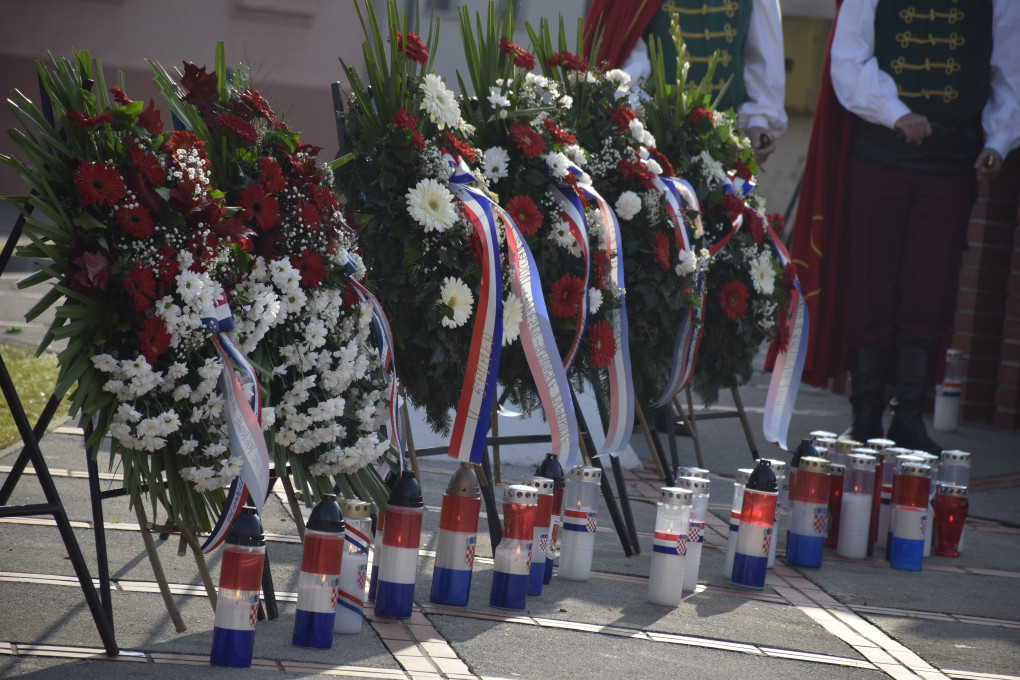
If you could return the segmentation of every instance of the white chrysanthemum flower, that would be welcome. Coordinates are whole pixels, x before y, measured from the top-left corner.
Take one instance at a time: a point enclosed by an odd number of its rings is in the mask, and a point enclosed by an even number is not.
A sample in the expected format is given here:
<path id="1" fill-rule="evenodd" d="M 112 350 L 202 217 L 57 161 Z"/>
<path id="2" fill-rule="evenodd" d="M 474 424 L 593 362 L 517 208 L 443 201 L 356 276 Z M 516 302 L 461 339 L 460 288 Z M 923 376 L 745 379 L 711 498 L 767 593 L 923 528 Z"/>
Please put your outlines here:
<path id="1" fill-rule="evenodd" d="M 472 292 L 461 279 L 453 277 L 446 277 L 440 292 L 442 304 L 452 309 L 452 316 L 445 313 L 441 321 L 444 326 L 451 328 L 456 328 L 462 325 L 470 318 L 474 301 Z"/>
<path id="2" fill-rule="evenodd" d="M 634 140 L 639 143 L 642 143 L 643 138 L 645 131 L 644 126 L 641 120 L 635 118 L 630 120 L 628 124 L 629 130 Z"/>
<path id="3" fill-rule="evenodd" d="M 648 158 L 644 163 L 646 168 L 651 172 L 656 175 L 662 175 L 663 169 L 659 163 L 654 159 Z"/>
<path id="4" fill-rule="evenodd" d="M 564 109 L 568 109 L 572 106 L 573 102 L 573 98 L 568 95 L 562 95 L 557 103 Z"/>
<path id="5" fill-rule="evenodd" d="M 603 295 L 602 290 L 593 287 L 589 289 L 589 300 L 590 314 L 595 315 L 600 308 L 603 301 Z"/>
<path id="6" fill-rule="evenodd" d="M 774 291 L 775 277 L 775 273 L 771 263 L 771 257 L 766 253 L 762 253 L 760 256 L 751 262 L 751 280 L 757 292 L 767 295 L 771 295 Z"/>
<path id="7" fill-rule="evenodd" d="M 405 195 L 409 213 L 415 221 L 422 225 L 426 232 L 435 231 L 443 232 L 452 227 L 457 218 L 457 212 L 454 207 L 454 198 L 447 188 L 434 179 L 426 178 L 421 181 Z"/>
<path id="8" fill-rule="evenodd" d="M 92 357 L 92 362 L 95 368 L 105 373 L 113 373 L 117 368 L 117 361 L 111 354 L 101 354 Z"/>
<path id="9" fill-rule="evenodd" d="M 482 163 L 483 175 L 492 182 L 496 182 L 500 179 L 508 176 L 509 155 L 504 148 L 497 146 L 484 150 Z"/>
<path id="10" fill-rule="evenodd" d="M 498 107 L 510 107 L 510 101 L 499 86 L 490 86 L 489 89 L 490 92 L 487 98 L 492 105 Z"/>
<path id="11" fill-rule="evenodd" d="M 453 92 L 446 88 L 442 80 L 438 75 L 429 73 L 425 77 L 422 84 L 423 99 L 420 108 L 426 112 L 432 122 L 441 130 L 447 127 L 455 127 L 460 119 L 460 111 Z"/>
<path id="12" fill-rule="evenodd" d="M 722 164 L 714 158 L 711 155 L 707 150 L 703 150 L 699 155 L 697 160 L 703 167 L 704 173 L 709 177 L 716 178 L 724 174 L 724 172 Z"/>
<path id="13" fill-rule="evenodd" d="M 618 199 L 615 207 L 617 215 L 620 219 L 628 221 L 634 218 L 640 211 L 642 206 L 640 197 L 634 192 L 629 190 L 623 192 Z"/>
<path id="14" fill-rule="evenodd" d="M 584 167 L 587 162 L 584 151 L 579 145 L 574 144 L 568 146 L 563 149 L 563 153 L 576 165 L 579 167 Z"/>
<path id="15" fill-rule="evenodd" d="M 544 154 L 543 158 L 552 174 L 557 178 L 565 178 L 569 171 L 570 161 L 562 152 L 554 152 L 549 154 Z"/>
<path id="16" fill-rule="evenodd" d="M 697 269 L 697 256 L 691 250 L 685 249 L 679 252 L 678 257 L 678 263 L 675 267 L 676 276 L 682 277 L 693 272 Z"/>
<path id="17" fill-rule="evenodd" d="M 655 147 L 657 146 L 655 137 L 647 130 L 645 130 L 642 135 L 642 139 L 640 141 L 641 144 L 648 147 Z"/>
<path id="18" fill-rule="evenodd" d="M 631 81 L 631 76 L 627 72 L 620 69 L 611 69 L 605 73 L 605 77 L 611 82 L 617 85 L 618 88 L 626 87 Z"/>
<path id="19" fill-rule="evenodd" d="M 520 324 L 523 318 L 523 310 L 521 300 L 515 295 L 511 294 L 504 302 L 503 307 L 503 338 L 502 342 L 503 346 L 511 344 L 519 337 L 520 329 Z"/>

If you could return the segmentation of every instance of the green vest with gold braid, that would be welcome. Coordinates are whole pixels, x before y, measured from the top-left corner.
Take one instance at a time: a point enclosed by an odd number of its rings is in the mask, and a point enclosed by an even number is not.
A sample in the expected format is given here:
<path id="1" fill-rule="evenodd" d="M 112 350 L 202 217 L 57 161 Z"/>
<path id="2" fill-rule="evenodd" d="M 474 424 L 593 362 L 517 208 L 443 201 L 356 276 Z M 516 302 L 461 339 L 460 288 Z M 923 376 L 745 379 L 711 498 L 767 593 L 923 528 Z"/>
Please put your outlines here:
<path id="1" fill-rule="evenodd" d="M 855 151 L 864 158 L 895 168 L 927 174 L 969 173 L 983 146 L 981 113 L 989 95 L 992 18 L 991 0 L 913 0 L 907 3 L 890 0 L 879 0 L 875 16 L 875 56 L 879 67 L 895 81 L 899 99 L 914 112 L 926 116 L 932 124 L 933 134 L 920 145 L 908 144 L 893 131 L 883 127 L 858 121 Z"/>
<path id="2" fill-rule="evenodd" d="M 677 52 L 670 33 L 671 16 L 676 16 L 689 57 L 688 79 L 698 84 L 703 79 L 713 54 L 718 50 L 719 59 L 713 78 L 713 90 L 718 92 L 732 75 L 729 85 L 718 105 L 720 109 L 736 108 L 745 101 L 743 45 L 747 34 L 751 10 L 751 0 L 664 0 L 642 35 L 647 42 L 650 34 L 662 41 L 665 65 L 665 74 L 668 81 L 675 82 L 677 76 L 675 67 Z"/>

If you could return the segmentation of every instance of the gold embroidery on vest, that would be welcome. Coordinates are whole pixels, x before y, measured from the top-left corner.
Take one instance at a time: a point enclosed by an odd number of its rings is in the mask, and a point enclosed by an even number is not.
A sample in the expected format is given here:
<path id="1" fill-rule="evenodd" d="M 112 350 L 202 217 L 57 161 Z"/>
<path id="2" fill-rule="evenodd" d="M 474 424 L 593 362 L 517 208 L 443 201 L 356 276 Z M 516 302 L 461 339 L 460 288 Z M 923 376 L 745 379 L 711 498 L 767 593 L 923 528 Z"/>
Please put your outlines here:
<path id="1" fill-rule="evenodd" d="M 727 23 L 722 31 L 716 32 L 712 32 L 706 29 L 702 32 L 692 32 L 690 33 L 681 31 L 680 36 L 686 39 L 702 39 L 706 41 L 716 38 L 724 38 L 728 43 L 732 43 L 734 38 L 738 33 L 731 25 Z"/>
<path id="2" fill-rule="evenodd" d="M 930 33 L 924 38 L 914 37 L 911 31 L 905 31 L 896 34 L 895 40 L 905 49 L 910 43 L 919 44 L 927 44 L 931 45 L 946 44 L 951 50 L 962 46 L 965 42 L 965 38 L 954 32 L 947 37 L 937 37 Z"/>
<path id="3" fill-rule="evenodd" d="M 952 58 L 948 58 L 946 62 L 933 62 L 926 58 L 923 64 L 914 64 L 908 63 L 904 57 L 900 56 L 890 62 L 890 66 L 894 73 L 900 74 L 905 70 L 922 70 L 930 72 L 934 70 L 944 70 L 946 75 L 950 75 L 961 70 L 961 64 Z"/>
<path id="4" fill-rule="evenodd" d="M 899 86 L 897 86 L 898 96 L 902 98 L 923 98 L 927 100 L 936 97 L 941 97 L 944 103 L 949 103 L 958 98 L 960 93 L 948 84 L 943 90 L 931 90 L 923 89 L 918 92 L 909 92 L 905 91 Z"/>
<path id="5" fill-rule="evenodd" d="M 723 4 L 719 6 L 710 6 L 706 3 L 699 8 L 690 8 L 678 7 L 674 0 L 667 0 L 662 6 L 662 11 L 674 14 L 701 15 L 703 16 L 712 13 L 724 12 L 728 18 L 734 18 L 736 11 L 740 8 L 739 2 L 732 0 L 723 0 Z"/>
<path id="6" fill-rule="evenodd" d="M 732 55 L 726 50 L 720 50 L 718 64 L 724 68 L 728 68 L 732 60 Z M 688 55 L 687 60 L 691 62 L 708 63 L 713 59 L 712 55 L 703 57 L 699 57 Z"/>
<path id="7" fill-rule="evenodd" d="M 913 6 L 899 11 L 899 16 L 905 23 L 910 24 L 915 19 L 933 21 L 937 18 L 948 20 L 948 24 L 953 24 L 964 19 L 964 13 L 960 10 L 954 7 L 948 12 L 936 12 L 933 8 L 927 13 L 918 12 Z"/>

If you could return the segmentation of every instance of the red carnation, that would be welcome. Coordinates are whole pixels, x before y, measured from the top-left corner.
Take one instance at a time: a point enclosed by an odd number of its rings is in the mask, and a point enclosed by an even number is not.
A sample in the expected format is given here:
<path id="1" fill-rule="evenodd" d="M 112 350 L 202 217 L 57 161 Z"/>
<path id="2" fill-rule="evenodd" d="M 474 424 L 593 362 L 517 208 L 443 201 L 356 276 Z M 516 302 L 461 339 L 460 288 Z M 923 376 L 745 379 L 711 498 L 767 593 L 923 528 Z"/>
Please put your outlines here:
<path id="1" fill-rule="evenodd" d="M 621 104 L 620 106 L 609 109 L 609 116 L 612 122 L 621 130 L 629 130 L 629 121 L 638 119 L 632 108 L 626 104 Z"/>
<path id="2" fill-rule="evenodd" d="M 711 110 L 700 107 L 696 107 L 689 117 L 691 123 L 696 125 L 703 117 L 707 117 L 710 122 L 714 122 L 714 119 Z"/>
<path id="3" fill-rule="evenodd" d="M 257 91 L 250 89 L 241 94 L 241 99 L 251 107 L 257 114 L 270 122 L 275 126 L 280 126 L 279 122 L 268 103 Z"/>
<path id="4" fill-rule="evenodd" d="M 126 233 L 137 238 L 146 238 L 150 236 L 154 233 L 154 224 L 147 210 L 140 206 L 129 208 L 122 207 L 115 212 L 115 216 L 119 226 Z"/>
<path id="5" fill-rule="evenodd" d="M 744 227 L 749 234 L 752 240 L 756 244 L 761 244 L 764 236 L 764 227 L 760 218 L 757 212 L 745 206 L 742 212 L 743 217 Z"/>
<path id="6" fill-rule="evenodd" d="M 168 349 L 171 339 L 162 320 L 158 317 L 153 317 L 145 320 L 137 334 L 140 341 L 142 353 L 150 364 L 154 364 L 163 353 Z"/>
<path id="7" fill-rule="evenodd" d="M 618 163 L 617 167 L 625 180 L 638 180 L 646 190 L 654 189 L 654 175 L 644 164 L 639 161 L 630 161 L 626 159 L 621 159 Z"/>
<path id="8" fill-rule="evenodd" d="M 69 111 L 67 114 L 68 117 L 76 126 L 84 128 L 91 128 L 106 123 L 110 123 L 114 120 L 110 113 L 105 113 L 94 116 L 86 116 L 80 112 L 76 111 Z"/>
<path id="9" fill-rule="evenodd" d="M 123 89 L 118 86 L 112 86 L 108 91 L 113 97 L 113 99 L 117 104 L 126 106 L 133 102 L 129 99 Z"/>
<path id="10" fill-rule="evenodd" d="M 279 204 L 275 198 L 267 194 L 265 187 L 261 185 L 248 185 L 239 191 L 238 203 L 242 210 L 239 216 L 241 220 L 247 221 L 254 220 L 261 231 L 268 231 L 277 224 Z"/>
<path id="11" fill-rule="evenodd" d="M 740 161 L 734 161 L 733 169 L 738 177 L 746 181 L 749 181 L 754 177 L 749 167 Z"/>
<path id="12" fill-rule="evenodd" d="M 302 287 L 309 288 L 317 288 L 325 276 L 326 271 L 320 255 L 316 252 L 311 252 L 306 248 L 302 248 L 300 255 L 290 255 L 290 261 L 292 266 L 300 272 L 300 283 Z"/>
<path id="13" fill-rule="evenodd" d="M 246 144 L 253 145 L 257 142 L 257 134 L 255 128 L 249 123 L 240 117 L 227 113 L 217 115 L 215 119 L 217 126 L 226 131 L 229 136 L 234 137 Z"/>
<path id="14" fill-rule="evenodd" d="M 589 362 L 593 368 L 608 368 L 616 352 L 616 343 L 612 328 L 607 321 L 601 320 L 589 327 L 588 334 L 591 341 L 591 347 L 589 355 Z"/>
<path id="15" fill-rule="evenodd" d="M 505 38 L 501 38 L 499 44 L 500 51 L 505 54 L 511 56 L 514 64 L 519 67 L 529 71 L 535 68 L 536 62 L 535 57 L 517 45 L 509 41 Z"/>
<path id="16" fill-rule="evenodd" d="M 670 259 L 669 237 L 664 233 L 660 232 L 656 232 L 652 234 L 654 246 L 654 260 L 663 270 L 668 270 L 671 264 Z"/>
<path id="17" fill-rule="evenodd" d="M 123 178 L 116 170 L 100 163 L 82 163 L 74 172 L 74 181 L 76 188 L 81 196 L 82 205 L 98 204 L 111 206 L 117 201 L 124 196 L 126 188 Z"/>
<path id="18" fill-rule="evenodd" d="M 525 195 L 520 195 L 512 198 L 507 202 L 505 208 L 512 218 L 521 232 L 526 235 L 532 235 L 537 234 L 543 223 L 543 216 L 534 202 L 531 198 Z"/>
<path id="19" fill-rule="evenodd" d="M 722 202 L 722 206 L 731 222 L 735 221 L 738 215 L 742 213 L 745 207 L 743 201 L 739 198 L 732 195 L 728 195 L 723 198 Z"/>
<path id="20" fill-rule="evenodd" d="M 594 274 L 592 283 L 595 288 L 600 290 L 604 288 L 604 283 L 610 273 L 610 259 L 608 254 L 602 250 L 595 250 L 592 254 L 593 272 Z"/>
<path id="21" fill-rule="evenodd" d="M 155 298 L 155 279 L 151 269 L 135 261 L 123 282 L 124 289 L 131 298 L 134 306 L 134 310 L 138 312 L 150 307 Z"/>
<path id="22" fill-rule="evenodd" d="M 258 163 L 262 184 L 269 193 L 277 193 L 284 190 L 286 183 L 283 177 L 279 164 L 271 157 L 265 156 L 259 159 Z"/>
<path id="23" fill-rule="evenodd" d="M 397 129 L 403 129 L 412 131 L 416 129 L 419 121 L 417 117 L 409 113 L 403 108 L 399 108 L 393 116 L 392 115 L 391 121 Z"/>
<path id="24" fill-rule="evenodd" d="M 455 154 L 472 163 L 475 161 L 475 152 L 468 144 L 460 140 L 448 130 L 444 132 L 444 138 L 451 146 Z"/>
<path id="25" fill-rule="evenodd" d="M 162 133 L 164 125 L 161 119 L 159 110 L 155 109 L 154 105 L 154 101 L 151 97 L 149 105 L 141 112 L 136 120 L 136 126 L 144 128 L 150 136 Z"/>
<path id="26" fill-rule="evenodd" d="M 405 40 L 403 35 L 398 34 L 398 51 L 405 52 L 405 56 L 409 59 L 423 66 L 427 63 L 429 56 L 426 46 L 416 34 L 409 31 L 406 35 L 406 52 L 405 49 Z"/>
<path id="27" fill-rule="evenodd" d="M 536 158 L 546 150 L 546 144 L 539 134 L 528 126 L 521 123 L 515 123 L 510 126 L 510 132 L 511 136 L 521 151 L 530 158 Z"/>
<path id="28" fill-rule="evenodd" d="M 92 288 L 103 290 L 107 288 L 111 273 L 109 260 L 104 254 L 86 251 L 73 261 L 79 268 L 72 274 L 71 279 L 72 286 L 80 290 L 86 290 Z"/>
<path id="29" fill-rule="evenodd" d="M 549 301 L 549 311 L 552 315 L 565 318 L 575 316 L 579 313 L 580 307 L 584 293 L 584 284 L 580 278 L 570 274 L 566 274 L 558 281 L 552 285 Z"/>
<path id="30" fill-rule="evenodd" d="M 748 291 L 746 286 L 742 282 L 735 280 L 731 280 L 721 286 L 718 296 L 723 315 L 728 319 L 733 320 L 739 319 L 746 312 L 746 303 L 748 296 Z"/>
<path id="31" fill-rule="evenodd" d="M 653 148 L 650 148 L 649 152 L 653 158 L 657 161 L 662 169 L 662 176 L 671 177 L 675 176 L 675 172 L 673 167 L 669 160 L 665 155 Z"/>
<path id="32" fill-rule="evenodd" d="M 543 124 L 555 142 L 561 144 L 571 145 L 576 144 L 576 140 L 575 136 L 567 132 L 552 120 L 548 118 L 544 118 Z"/>
<path id="33" fill-rule="evenodd" d="M 791 288 L 796 280 L 797 274 L 797 268 L 793 261 L 789 261 L 784 267 L 784 277 L 783 279 L 785 288 Z"/>

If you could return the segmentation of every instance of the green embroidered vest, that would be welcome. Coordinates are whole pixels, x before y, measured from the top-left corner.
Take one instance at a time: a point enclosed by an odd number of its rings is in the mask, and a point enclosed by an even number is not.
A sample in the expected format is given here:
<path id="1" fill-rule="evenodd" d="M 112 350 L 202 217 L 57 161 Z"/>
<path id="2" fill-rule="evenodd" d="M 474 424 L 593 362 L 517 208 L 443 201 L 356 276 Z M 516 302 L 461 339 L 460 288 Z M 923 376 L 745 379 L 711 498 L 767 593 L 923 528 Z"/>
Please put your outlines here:
<path id="1" fill-rule="evenodd" d="M 732 79 L 719 105 L 720 109 L 735 108 L 745 101 L 746 93 L 743 76 L 744 68 L 743 47 L 750 19 L 751 0 L 663 0 L 661 7 L 644 31 L 643 37 L 647 40 L 649 35 L 654 35 L 662 41 L 667 82 L 675 82 L 677 49 L 670 35 L 670 16 L 677 16 L 681 32 L 689 57 L 688 80 L 699 84 L 706 74 L 709 62 L 715 51 L 719 50 L 719 58 L 713 79 L 713 89 L 718 92 L 732 75 Z"/>

